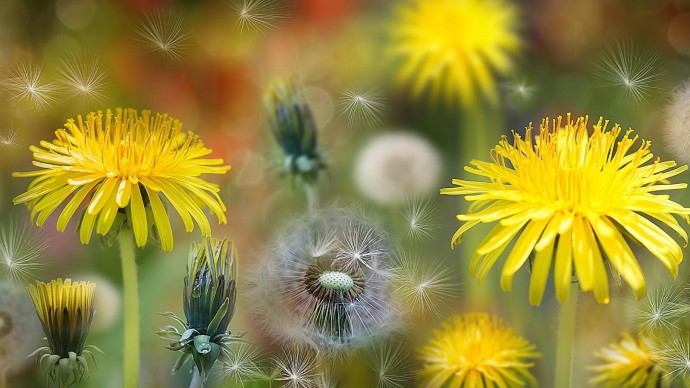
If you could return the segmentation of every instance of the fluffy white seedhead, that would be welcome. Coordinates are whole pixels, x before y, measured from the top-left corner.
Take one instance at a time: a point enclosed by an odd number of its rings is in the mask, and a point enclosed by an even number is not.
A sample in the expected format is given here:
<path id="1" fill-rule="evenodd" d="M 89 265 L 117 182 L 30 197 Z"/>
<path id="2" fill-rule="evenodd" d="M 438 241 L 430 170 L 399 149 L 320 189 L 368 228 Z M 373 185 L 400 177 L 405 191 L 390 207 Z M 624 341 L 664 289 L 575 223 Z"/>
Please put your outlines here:
<path id="1" fill-rule="evenodd" d="M 357 158 L 354 173 L 354 179 L 357 186 L 364 195 L 375 202 L 384 205 L 394 205 L 416 197 L 422 197 L 436 190 L 438 181 L 441 171 L 441 159 L 439 153 L 432 144 L 425 139 L 413 133 L 396 131 L 384 133 L 373 138 L 364 147 Z"/>
<path id="2" fill-rule="evenodd" d="M 688 311 L 683 302 L 683 293 L 681 289 L 677 288 L 672 285 L 660 286 L 651 290 L 643 301 L 632 303 L 630 315 L 636 325 L 639 332 L 646 335 L 659 334 L 659 330 L 664 330 L 666 331 L 678 328 L 679 321 L 684 318 Z"/>
<path id="3" fill-rule="evenodd" d="M 433 314 L 438 317 L 442 317 L 447 308 L 450 300 L 459 296 L 460 284 L 454 279 L 452 270 L 443 262 L 435 258 L 399 252 L 396 258 L 396 268 L 395 272 L 396 296 L 401 299 L 401 305 L 406 307 L 411 314 L 418 315 Z"/>
<path id="4" fill-rule="evenodd" d="M 134 39 L 141 46 L 150 51 L 159 53 L 171 60 L 179 60 L 183 59 L 183 52 L 189 45 L 187 42 L 190 34 L 184 30 L 183 23 L 183 18 L 170 13 L 158 12 L 146 14 L 145 18 L 136 29 Z"/>
<path id="5" fill-rule="evenodd" d="M 404 201 L 402 208 L 402 214 L 406 222 L 406 230 L 407 228 L 406 238 L 413 241 L 423 240 L 431 237 L 433 231 L 437 229 L 440 225 L 438 217 L 438 209 L 432 201 L 418 198 L 412 198 Z"/>
<path id="6" fill-rule="evenodd" d="M 399 343 L 381 343 L 376 346 L 370 354 L 369 360 L 369 364 L 375 375 L 378 388 L 401 388 L 409 385 L 409 382 L 413 379 L 414 375 L 408 365 L 410 355 L 410 351 L 405 346 Z"/>
<path id="7" fill-rule="evenodd" d="M 353 210 L 332 208 L 324 210 L 316 210 L 308 215 L 291 221 L 265 262 L 251 271 L 248 277 L 249 290 L 246 295 L 255 316 L 259 318 L 270 335 L 277 340 L 290 345 L 310 347 L 321 352 L 341 354 L 355 347 L 366 345 L 370 340 L 390 332 L 396 328 L 398 311 L 393 304 L 395 291 L 391 276 L 392 272 L 386 235 L 372 220 Z"/>
<path id="8" fill-rule="evenodd" d="M 638 48 L 631 43 L 619 42 L 615 46 L 605 52 L 597 68 L 597 73 L 603 86 L 609 86 L 617 88 L 622 92 L 624 102 L 642 104 L 646 103 L 649 96 L 652 92 L 659 89 L 656 83 L 661 77 L 657 65 L 659 56 L 650 49 Z"/>
<path id="9" fill-rule="evenodd" d="M 381 117 L 385 109 L 384 100 L 380 92 L 375 89 L 367 90 L 346 90 L 341 93 L 341 98 L 339 103 L 340 115 L 344 117 L 349 128 L 354 130 L 370 128 L 381 123 Z"/>
<path id="10" fill-rule="evenodd" d="M 94 54 L 79 54 L 72 53 L 61 59 L 60 76 L 58 84 L 70 97 L 78 97 L 87 102 L 102 102 L 105 98 L 106 75 L 99 57 Z"/>
<path id="11" fill-rule="evenodd" d="M 44 265 L 40 260 L 41 255 L 48 247 L 46 240 L 40 235 L 35 232 L 31 225 L 23 222 L 9 220 L 0 226 L 0 279 L 11 281 L 18 285 L 24 285 L 36 278 L 36 272 L 42 269 Z"/>
<path id="12" fill-rule="evenodd" d="M 0 280 L 0 361 L 0 373 L 7 373 L 11 374 L 25 365 L 36 362 L 35 360 L 25 357 L 41 345 L 41 340 L 44 336 L 41 330 L 41 325 L 29 296 L 23 288 L 9 281 Z"/>
<path id="13" fill-rule="evenodd" d="M 37 110 L 41 110 L 52 105 L 56 100 L 56 95 L 59 89 L 55 84 L 45 82 L 43 79 L 42 67 L 29 61 L 24 61 L 16 64 L 5 71 L 2 78 L 2 84 L 11 95 L 11 99 L 27 103 Z"/>
<path id="14" fill-rule="evenodd" d="M 665 125 L 664 138 L 670 151 L 677 160 L 683 164 L 690 164 L 690 80 L 687 80 L 675 90 L 665 112 L 666 118 Z"/>
<path id="15" fill-rule="evenodd" d="M 317 387 L 316 383 L 318 376 L 318 361 L 314 353 L 305 349 L 295 348 L 284 352 L 282 356 L 274 358 L 277 369 L 275 380 L 281 383 L 283 387 L 300 388 L 306 388 Z"/>
<path id="16" fill-rule="evenodd" d="M 281 3 L 275 0 L 234 0 L 232 6 L 236 14 L 237 26 L 243 33 L 246 30 L 264 31 L 265 30 L 274 29 L 281 20 L 288 18 L 288 11 Z"/>

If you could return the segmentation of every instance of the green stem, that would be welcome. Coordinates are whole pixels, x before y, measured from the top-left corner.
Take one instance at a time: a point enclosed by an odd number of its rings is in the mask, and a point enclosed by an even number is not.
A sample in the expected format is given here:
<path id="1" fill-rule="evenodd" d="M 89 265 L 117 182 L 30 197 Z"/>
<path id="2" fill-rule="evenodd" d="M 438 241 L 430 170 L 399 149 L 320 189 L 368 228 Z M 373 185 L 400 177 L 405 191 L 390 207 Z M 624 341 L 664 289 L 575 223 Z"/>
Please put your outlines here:
<path id="1" fill-rule="evenodd" d="M 557 347 L 555 371 L 555 380 L 554 387 L 560 387 L 565 388 L 572 387 L 572 371 L 576 320 L 577 300 L 579 292 L 577 283 L 572 284 L 569 299 L 561 305 L 559 316 L 559 320 L 557 338 Z"/>
<path id="2" fill-rule="evenodd" d="M 205 384 L 204 381 L 196 367 L 194 367 L 193 370 L 192 378 L 190 382 L 189 388 L 203 388 Z"/>
<path id="3" fill-rule="evenodd" d="M 7 386 L 7 380 L 6 371 L 4 367 L 0 366 L 0 388 L 6 388 Z"/>
<path id="4" fill-rule="evenodd" d="M 123 387 L 130 388 L 138 386 L 139 374 L 139 301 L 138 290 L 137 269 L 135 255 L 135 247 L 132 232 L 128 230 L 124 230 L 119 233 L 119 242 L 122 265 L 123 286 L 124 294 L 124 346 L 123 350 L 124 354 L 123 366 L 124 370 Z"/>

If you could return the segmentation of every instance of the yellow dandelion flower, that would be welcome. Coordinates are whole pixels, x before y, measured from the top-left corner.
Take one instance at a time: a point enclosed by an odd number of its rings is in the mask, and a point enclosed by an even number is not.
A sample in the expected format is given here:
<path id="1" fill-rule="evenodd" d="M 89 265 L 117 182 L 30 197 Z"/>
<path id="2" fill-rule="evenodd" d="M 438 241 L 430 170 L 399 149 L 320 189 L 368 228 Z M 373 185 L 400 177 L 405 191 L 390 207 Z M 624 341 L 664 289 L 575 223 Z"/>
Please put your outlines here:
<path id="1" fill-rule="evenodd" d="M 627 333 L 623 333 L 620 341 L 616 341 L 596 352 L 595 356 L 603 360 L 602 364 L 590 368 L 600 374 L 590 380 L 591 384 L 599 387 L 622 388 L 653 387 L 671 387 L 672 375 L 662 366 L 662 362 L 657 352 L 654 352 L 652 340 L 641 335 L 636 339 Z"/>
<path id="2" fill-rule="evenodd" d="M 560 116 L 549 128 L 549 118 L 542 121 L 538 135 L 533 138 L 531 125 L 526 129 L 525 140 L 515 133 L 513 145 L 504 137 L 492 151 L 492 162 L 473 160 L 465 170 L 473 174 L 488 178 L 490 182 L 452 180 L 458 187 L 442 189 L 441 194 L 465 195 L 465 199 L 473 202 L 468 213 L 456 216 L 464 223 L 453 236 L 451 246 L 459 243 L 463 233 L 480 223 L 499 222 L 482 241 L 470 263 L 470 273 L 481 281 L 513 239 L 517 239 L 503 267 L 500 287 L 509 292 L 514 275 L 532 255 L 529 303 L 540 304 L 552 264 L 556 296 L 562 302 L 568 299 L 574 273 L 582 291 L 592 291 L 598 303 L 609 303 L 609 290 L 605 260 L 609 261 L 631 287 L 638 298 L 644 296 L 646 289 L 643 273 L 624 235 L 645 247 L 665 265 L 675 278 L 683 256 L 681 246 L 655 223 L 662 223 L 678 233 L 687 245 L 687 235 L 672 214 L 682 215 L 686 220 L 690 210 L 656 192 L 687 188 L 685 183 L 671 184 L 666 180 L 686 170 L 687 166 L 677 167 L 673 161 L 652 160 L 649 141 L 643 141 L 634 149 L 638 138 L 631 129 L 622 134 L 619 124 L 608 130 L 608 121 L 599 120 L 589 136 L 586 117 L 572 120 L 569 114 L 564 123 Z"/>
<path id="3" fill-rule="evenodd" d="M 138 246 L 146 245 L 149 226 L 155 225 L 163 250 L 171 250 L 173 246 L 173 235 L 165 204 L 160 197 L 165 197 L 181 217 L 187 231 L 192 232 L 195 221 L 205 237 L 211 233 L 209 221 L 202 208 L 207 205 L 222 223 L 226 223 L 225 206 L 219 195 L 220 187 L 201 178 L 201 174 L 223 174 L 231 168 L 223 164 L 223 159 L 203 158 L 211 152 L 193 132 L 181 132 L 182 123 L 166 114 L 151 115 L 150 111 L 142 111 L 140 115 L 135 109 L 117 109 L 114 114 L 108 109 L 104 115 L 101 111 L 89 113 L 84 121 L 80 114 L 76 120 L 68 119 L 64 128 L 55 130 L 55 138 L 52 142 L 40 141 L 40 147 L 31 145 L 37 171 L 14 173 L 14 177 L 35 177 L 26 192 L 13 199 L 15 204 L 26 203 L 31 209 L 37 225 L 42 226 L 48 218 L 61 204 L 66 203 L 57 220 L 57 230 L 63 231 L 74 214 L 88 196 L 88 205 L 82 215 L 80 230 L 81 243 L 89 243 L 94 227 L 99 235 L 107 235 L 119 214 L 127 213 Z M 152 220 L 146 216 L 149 208 Z"/>
<path id="4" fill-rule="evenodd" d="M 56 279 L 48 283 L 38 281 L 34 284 L 28 286 L 28 291 L 33 301 L 44 331 L 49 346 L 37 349 L 34 353 L 38 357 L 43 374 L 49 377 L 59 386 L 66 386 L 78 382 L 88 374 L 87 355 L 93 357 L 93 351 L 101 352 L 98 348 L 91 345 L 85 346 L 85 341 L 88 334 L 94 313 L 94 305 L 95 283 L 89 282 L 74 282 L 69 279 Z"/>
<path id="5" fill-rule="evenodd" d="M 521 45 L 521 40 L 517 33 L 519 13 L 517 8 L 512 2 L 505 0 L 410 0 L 398 10 L 397 17 L 392 26 L 391 54 L 402 61 L 398 76 L 401 81 L 410 84 L 414 95 L 419 96 L 424 90 L 443 96 L 448 100 L 458 99 L 465 105 L 473 105 L 481 94 L 495 103 L 498 99 L 495 76 L 510 73 L 513 68 L 511 56 L 517 53 Z"/>
<path id="6" fill-rule="evenodd" d="M 457 315 L 442 324 L 442 329 L 434 331 L 434 338 L 426 345 L 419 350 L 419 358 L 424 363 L 420 375 L 425 387 L 469 387 L 476 388 L 497 386 L 502 387 L 524 385 L 527 381 L 536 385 L 536 381 L 528 369 L 534 365 L 528 359 L 539 357 L 534 345 L 518 335 L 498 318 L 485 313 L 470 313 L 463 316 Z"/>

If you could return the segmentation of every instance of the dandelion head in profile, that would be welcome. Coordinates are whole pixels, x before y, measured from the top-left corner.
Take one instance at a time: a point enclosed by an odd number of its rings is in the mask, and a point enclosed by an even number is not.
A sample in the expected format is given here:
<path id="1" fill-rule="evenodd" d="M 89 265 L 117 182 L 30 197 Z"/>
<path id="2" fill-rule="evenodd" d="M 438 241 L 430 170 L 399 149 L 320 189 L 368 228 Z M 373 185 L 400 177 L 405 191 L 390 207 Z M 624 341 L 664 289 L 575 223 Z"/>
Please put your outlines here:
<path id="1" fill-rule="evenodd" d="M 284 173 L 292 177 L 298 177 L 308 183 L 314 182 L 318 177 L 320 172 L 326 168 L 324 156 L 318 142 L 318 128 L 311 110 L 304 97 L 301 85 L 295 78 L 278 78 L 271 83 L 264 97 L 264 103 L 268 116 L 269 126 L 285 157 L 284 166 Z"/>
<path id="2" fill-rule="evenodd" d="M 424 387 L 486 387 L 524 385 L 528 383 L 537 384 L 529 369 L 534 365 L 528 360 L 539 357 L 535 347 L 499 319 L 486 313 L 469 313 L 462 316 L 458 315 L 443 323 L 441 329 L 435 331 L 432 339 L 418 351 L 419 358 L 423 365 L 419 374 Z"/>
<path id="3" fill-rule="evenodd" d="M 436 190 L 442 166 L 441 157 L 433 144 L 423 137 L 413 132 L 399 131 L 390 131 L 376 136 L 366 143 L 357 157 L 354 169 L 354 180 L 361 193 L 376 203 L 383 205 L 397 205 L 411 199 L 424 196 Z"/>
<path id="4" fill-rule="evenodd" d="M 329 353 L 336 353 L 366 344 L 372 339 L 393 330 L 396 310 L 392 304 L 393 292 L 386 235 L 372 220 L 350 209 L 322 209 L 294 221 L 289 224 L 273 252 L 262 265 L 257 267 L 250 277 L 251 288 L 247 294 L 256 315 L 263 323 L 269 334 L 277 340 L 296 346 L 309 346 L 317 350 Z"/>
<path id="5" fill-rule="evenodd" d="M 635 338 L 627 333 L 621 333 L 621 339 L 612 343 L 595 353 L 595 356 L 601 360 L 600 364 L 590 368 L 598 374 L 589 381 L 593 386 L 612 387 L 670 387 L 673 378 L 669 371 L 663 364 L 662 359 L 658 353 L 657 346 L 651 338 L 642 335 Z"/>
<path id="6" fill-rule="evenodd" d="M 631 129 L 623 133 L 619 125 L 608 128 L 608 122 L 601 119 L 589 129 L 586 117 L 573 120 L 569 116 L 565 119 L 543 120 L 538 134 L 533 137 L 531 125 L 527 129 L 524 139 L 516 133 L 512 143 L 505 137 L 491 150 L 492 162 L 473 160 L 465 170 L 471 174 L 486 178 L 489 182 L 470 180 L 452 180 L 457 187 L 442 189 L 441 194 L 464 195 L 466 200 L 473 202 L 467 214 L 460 214 L 457 218 L 464 223 L 453 236 L 451 246 L 457 245 L 466 231 L 481 223 L 498 222 L 480 244 L 470 262 L 470 272 L 481 281 L 512 240 L 516 240 L 503 266 L 500 287 L 510 291 L 513 276 L 529 259 L 531 266 L 529 298 L 531 304 L 540 304 L 549 274 L 552 268 L 557 299 L 562 302 L 568 299 L 573 276 L 577 278 L 581 290 L 592 292 L 598 303 L 609 303 L 609 289 L 606 262 L 610 263 L 631 287 L 639 300 L 646 292 L 644 274 L 624 235 L 650 251 L 675 278 L 683 255 L 681 247 L 659 224 L 675 232 L 687 243 L 687 234 L 673 215 L 687 219 L 690 210 L 671 200 L 669 196 L 657 192 L 684 189 L 685 183 L 671 183 L 667 180 L 686 170 L 687 166 L 678 166 L 672 161 L 653 160 L 649 141 L 640 141 Z"/>
<path id="7" fill-rule="evenodd" d="M 408 0 L 399 8 L 391 29 L 392 40 L 390 48 L 391 55 L 400 61 L 398 76 L 400 80 L 410 86 L 414 96 L 419 96 L 426 91 L 452 102 L 458 101 L 467 106 L 474 105 L 482 96 L 493 102 L 498 102 L 498 92 L 494 74 L 503 75 L 510 73 L 514 67 L 511 57 L 518 52 L 522 43 L 517 31 L 519 12 L 513 2 L 506 0 L 442 0 L 436 1 Z"/>
<path id="8" fill-rule="evenodd" d="M 185 320 L 179 318 L 173 313 L 164 313 L 183 326 L 181 331 L 173 326 L 167 326 L 160 329 L 159 336 L 170 341 L 168 349 L 181 353 L 173 368 L 173 374 L 190 359 L 194 361 L 194 366 L 205 382 L 213 366 L 223 353 L 232 351 L 230 344 L 238 338 L 227 329 L 234 314 L 236 298 L 237 255 L 231 241 L 206 238 L 203 243 L 192 245 L 189 256 L 186 275 L 184 279 L 183 300 Z"/>
<path id="9" fill-rule="evenodd" d="M 62 232 L 83 202 L 89 203 L 81 214 L 80 239 L 83 244 L 88 243 L 94 230 L 105 237 L 113 229 L 116 233 L 125 222 L 131 225 L 137 246 L 145 246 L 151 227 L 163 250 L 171 250 L 173 246 L 173 234 L 164 199 L 171 204 L 180 216 L 188 232 L 193 231 L 195 221 L 204 236 L 211 234 L 210 223 L 202 208 L 208 206 L 221 223 L 226 223 L 225 206 L 219 195 L 220 187 L 201 178 L 205 174 L 224 174 L 231 167 L 224 165 L 222 159 L 204 157 L 212 152 L 193 132 L 183 133 L 181 122 L 165 114 L 152 115 L 150 111 L 145 110 L 140 113 L 133 109 L 119 109 L 89 113 L 84 120 L 81 115 L 66 122 L 64 128 L 55 130 L 55 138 L 52 142 L 41 141 L 40 146 L 31 146 L 36 171 L 12 173 L 16 177 L 35 177 L 26 192 L 14 198 L 14 204 L 27 204 L 38 227 L 42 226 L 57 209 L 64 204 L 57 221 L 57 229 Z"/>
<path id="10" fill-rule="evenodd" d="M 93 359 L 93 352 L 103 353 L 94 345 L 85 345 L 94 313 L 93 305 L 96 284 L 84 281 L 74 282 L 70 279 L 56 279 L 48 283 L 38 281 L 28 286 L 28 291 L 33 301 L 39 318 L 42 323 L 48 346 L 37 349 L 34 353 L 39 361 L 42 372 L 58 386 L 68 386 L 79 382 L 88 375 L 87 355 Z"/>

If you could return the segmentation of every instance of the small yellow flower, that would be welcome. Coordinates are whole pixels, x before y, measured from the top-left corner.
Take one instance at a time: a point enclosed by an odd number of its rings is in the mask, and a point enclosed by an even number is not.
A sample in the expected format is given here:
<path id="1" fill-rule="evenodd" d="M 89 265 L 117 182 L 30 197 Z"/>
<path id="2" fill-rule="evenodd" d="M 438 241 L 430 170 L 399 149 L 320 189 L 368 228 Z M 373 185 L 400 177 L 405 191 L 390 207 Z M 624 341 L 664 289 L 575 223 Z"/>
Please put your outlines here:
<path id="1" fill-rule="evenodd" d="M 492 162 L 473 160 L 465 170 L 472 174 L 487 178 L 488 182 L 452 180 L 458 187 L 442 189 L 441 194 L 465 195 L 465 199 L 473 202 L 467 214 L 456 216 L 461 221 L 465 221 L 452 238 L 452 246 L 459 243 L 464 232 L 481 223 L 499 222 L 480 244 L 470 263 L 470 272 L 481 281 L 512 241 L 516 241 L 504 264 L 501 277 L 501 288 L 510 290 L 514 275 L 532 255 L 529 299 L 532 304 L 540 304 L 552 265 L 556 295 L 560 302 L 567 300 L 574 273 L 583 291 L 592 291 L 598 303 L 609 303 L 609 289 L 605 260 L 609 261 L 632 288 L 639 299 L 646 294 L 646 287 L 642 270 L 623 234 L 646 248 L 663 263 L 675 278 L 683 255 L 681 246 L 656 223 L 665 225 L 680 235 L 687 245 L 687 235 L 673 215 L 682 215 L 686 220 L 690 210 L 656 192 L 687 188 L 685 183 L 671 184 L 666 180 L 686 170 L 687 166 L 676 167 L 676 162 L 655 160 L 649 150 L 650 142 L 644 141 L 634 150 L 638 138 L 631 129 L 623 134 L 619 125 L 607 130 L 608 121 L 600 119 L 588 135 L 587 117 L 572 121 L 569 114 L 565 122 L 559 117 L 550 128 L 548 119 L 543 120 L 538 135 L 533 138 L 531 124 L 527 129 L 524 140 L 516 133 L 512 145 L 505 136 L 491 152 Z"/>
<path id="2" fill-rule="evenodd" d="M 653 349 L 651 339 L 640 335 L 636 340 L 629 333 L 622 333 L 620 341 L 613 342 L 596 353 L 595 356 L 603 360 L 603 364 L 590 368 L 599 373 L 595 378 L 591 379 L 590 383 L 599 387 L 622 388 L 653 387 L 671 387 L 672 376 L 662 365 L 661 359 Z"/>
<path id="3" fill-rule="evenodd" d="M 69 279 L 56 279 L 47 284 L 39 281 L 27 287 L 34 304 L 39 318 L 42 324 L 48 343 L 47 347 L 39 348 L 34 352 L 40 361 L 42 372 L 49 377 L 59 386 L 66 386 L 78 382 L 84 377 L 88 375 L 87 355 L 93 357 L 93 351 L 101 352 L 98 348 L 91 345 L 85 346 L 85 341 L 88 334 L 94 313 L 94 305 L 95 283 L 89 282 L 73 282 Z"/>
<path id="4" fill-rule="evenodd" d="M 146 245 L 149 226 L 155 225 L 163 250 L 172 250 L 173 236 L 169 218 L 161 195 L 166 198 L 181 217 L 188 232 L 193 231 L 195 221 L 205 237 L 211 233 L 209 221 L 202 208 L 207 205 L 222 223 L 226 223 L 226 208 L 218 194 L 219 187 L 200 178 L 201 174 L 224 174 L 231 167 L 223 165 L 223 160 L 203 158 L 211 152 L 193 132 L 181 133 L 181 122 L 164 114 L 152 116 L 151 112 L 117 108 L 114 115 L 108 108 L 104 116 L 101 111 L 89 113 L 84 121 L 80 114 L 76 121 L 68 119 L 64 128 L 55 130 L 56 137 L 52 142 L 40 141 L 40 147 L 31 146 L 36 166 L 40 170 L 12 174 L 16 177 L 36 177 L 29 186 L 27 192 L 14 198 L 14 204 L 25 203 L 31 208 L 37 225 L 42 226 L 48 218 L 61 204 L 66 203 L 57 221 L 57 229 L 62 232 L 83 201 L 90 196 L 81 220 L 80 241 L 88 244 L 95 226 L 97 234 L 106 235 L 114 224 L 117 215 L 127 214 L 138 246 Z"/>
<path id="5" fill-rule="evenodd" d="M 425 387 L 439 387 L 443 386 L 476 388 L 497 386 L 501 387 L 523 385 L 527 382 L 535 384 L 536 381 L 528 369 L 534 365 L 526 359 L 539 357 L 534 345 L 518 335 L 498 318 L 485 313 L 470 313 L 463 316 L 456 315 L 442 325 L 442 329 L 434 331 L 434 338 L 426 345 L 419 350 L 419 356 L 424 365 L 420 375 Z"/>
<path id="6" fill-rule="evenodd" d="M 498 99 L 495 74 L 503 75 L 510 73 L 513 68 L 511 56 L 517 53 L 521 45 L 517 30 L 519 14 L 517 7 L 507 0 L 409 0 L 400 8 L 392 28 L 392 55 L 402 60 L 399 75 L 401 81 L 411 84 L 413 95 L 418 96 L 426 89 L 449 100 L 459 99 L 466 106 L 473 105 L 481 93 L 495 103 Z"/>

